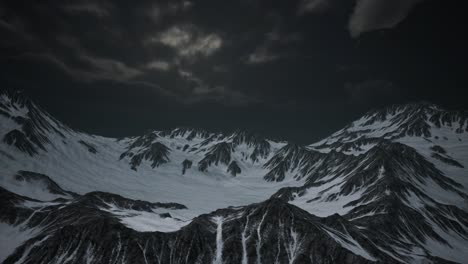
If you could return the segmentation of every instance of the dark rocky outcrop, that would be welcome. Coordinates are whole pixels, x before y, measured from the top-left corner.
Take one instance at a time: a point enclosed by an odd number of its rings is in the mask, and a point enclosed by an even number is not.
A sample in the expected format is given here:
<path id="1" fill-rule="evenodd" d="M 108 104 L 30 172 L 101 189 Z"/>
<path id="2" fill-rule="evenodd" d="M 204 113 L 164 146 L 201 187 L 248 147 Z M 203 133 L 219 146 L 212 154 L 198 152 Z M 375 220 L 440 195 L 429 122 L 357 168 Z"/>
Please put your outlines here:
<path id="1" fill-rule="evenodd" d="M 125 152 L 121 154 L 120 159 L 127 157 L 131 158 L 130 159 L 130 164 L 132 169 L 136 170 L 143 160 L 151 161 L 151 167 L 154 168 L 166 163 L 169 161 L 170 148 L 161 143 L 157 141 L 158 136 L 154 133 L 150 133 L 144 136 L 136 138 L 130 145 Z"/>
<path id="2" fill-rule="evenodd" d="M 64 132 L 72 131 L 69 128 L 63 125 L 36 105 L 20 92 L 14 92 L 7 90 L 0 92 L 0 97 L 4 97 L 0 102 L 1 115 L 10 119 L 21 127 L 10 131 L 4 136 L 3 141 L 8 144 L 14 146 L 20 150 L 32 156 L 36 154 L 41 150 L 46 152 L 46 145 L 54 143 L 49 140 L 49 135 L 53 134 L 57 135 L 63 139 L 65 136 Z M 22 112 L 22 114 L 15 116 L 10 115 L 13 112 Z"/>
<path id="3" fill-rule="evenodd" d="M 186 127 L 181 127 L 170 130 L 161 131 L 159 135 L 165 137 L 173 138 L 178 137 L 182 137 L 189 141 L 191 141 L 196 137 L 204 139 L 208 138 L 209 136 L 213 134 L 203 129 Z"/>
<path id="4" fill-rule="evenodd" d="M 303 177 L 305 171 L 299 170 L 310 165 L 315 165 L 319 160 L 325 156 L 321 153 L 317 152 L 295 144 L 288 144 L 282 148 L 266 163 L 265 163 L 264 167 L 270 170 L 264 177 L 265 180 L 270 181 L 275 181 L 280 182 L 284 180 L 287 172 L 295 173 L 294 177 L 299 178 Z"/>
<path id="5" fill-rule="evenodd" d="M 187 145 L 186 143 L 183 148 L 183 151 L 186 151 L 189 147 L 188 143 Z"/>
<path id="6" fill-rule="evenodd" d="M 93 154 L 97 154 L 97 151 L 96 147 L 91 144 L 84 141 L 82 140 L 77 141 L 86 148 L 87 148 L 88 151 Z"/>
<path id="7" fill-rule="evenodd" d="M 442 147 L 438 145 L 435 145 L 431 147 L 431 150 L 437 153 L 441 154 L 445 154 L 447 153 L 446 150 Z"/>
<path id="8" fill-rule="evenodd" d="M 439 160 L 449 165 L 456 166 L 454 167 L 464 168 L 464 166 L 460 163 L 452 158 L 446 155 L 442 155 L 438 153 L 433 153 L 431 156 L 434 158 Z"/>
<path id="9" fill-rule="evenodd" d="M 449 165 L 455 166 L 460 168 L 464 168 L 464 166 L 454 159 L 448 155 L 445 149 L 440 146 L 436 145 L 435 145 L 431 147 L 431 149 L 433 152 L 431 156 L 434 158 L 439 160 Z"/>
<path id="10" fill-rule="evenodd" d="M 238 165 L 236 161 L 232 161 L 229 165 L 227 169 L 227 172 L 231 174 L 232 176 L 236 176 L 237 174 L 241 173 L 241 169 Z"/>
<path id="11" fill-rule="evenodd" d="M 14 146 L 20 150 L 32 156 L 33 155 L 38 153 L 37 149 L 36 148 L 37 146 L 30 141 L 26 135 L 22 132 L 16 129 L 7 133 L 4 137 L 3 141 L 8 144 Z M 42 144 L 38 144 L 39 148 L 45 150 L 44 146 Z"/>
<path id="12" fill-rule="evenodd" d="M 50 193 L 65 196 L 73 197 L 77 197 L 79 195 L 78 194 L 68 191 L 64 190 L 56 183 L 46 175 L 39 173 L 28 171 L 19 171 L 15 176 L 15 180 L 20 181 L 25 181 L 30 183 L 35 182 L 39 182 L 43 185 L 46 186 L 47 189 Z"/>
<path id="13" fill-rule="evenodd" d="M 228 165 L 231 159 L 232 144 L 226 142 L 222 142 L 217 144 L 216 144 L 209 148 L 204 158 L 198 163 L 198 167 L 200 171 L 207 171 L 208 167 L 212 165 L 213 163 L 214 165 L 223 164 Z"/>
<path id="14" fill-rule="evenodd" d="M 186 171 L 186 170 L 191 168 L 193 162 L 191 160 L 185 159 L 182 163 L 182 175 L 184 175 Z"/>
<path id="15" fill-rule="evenodd" d="M 254 133 L 243 131 L 236 131 L 232 136 L 232 143 L 234 147 L 235 147 L 241 144 L 245 144 L 250 147 L 254 148 L 252 152 L 249 157 L 251 161 L 256 162 L 260 159 L 266 159 L 270 153 L 271 149 L 270 143 L 264 138 Z"/>

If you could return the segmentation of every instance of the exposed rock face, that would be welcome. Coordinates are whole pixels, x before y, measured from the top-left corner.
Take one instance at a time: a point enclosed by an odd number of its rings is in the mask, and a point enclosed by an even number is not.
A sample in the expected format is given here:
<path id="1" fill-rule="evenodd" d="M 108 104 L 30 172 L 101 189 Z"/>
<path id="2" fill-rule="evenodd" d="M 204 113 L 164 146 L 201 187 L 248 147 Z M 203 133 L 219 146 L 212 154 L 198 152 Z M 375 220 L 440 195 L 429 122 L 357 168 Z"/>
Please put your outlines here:
<path id="1" fill-rule="evenodd" d="M 183 127 L 181 128 L 177 128 L 173 130 L 163 131 L 159 134 L 162 136 L 168 136 L 171 138 L 180 137 L 184 138 L 189 141 L 190 141 L 197 137 L 202 138 L 207 138 L 211 135 L 214 134 L 202 129 L 191 128 Z"/>
<path id="2" fill-rule="evenodd" d="M 271 149 L 270 143 L 265 139 L 255 134 L 244 131 L 238 131 L 232 136 L 233 140 L 233 145 L 236 146 L 243 144 L 245 144 L 250 147 L 253 147 L 254 149 L 252 153 L 249 157 L 253 162 L 258 162 L 260 158 L 266 159 L 270 153 Z"/>
<path id="3" fill-rule="evenodd" d="M 136 170 L 143 160 L 151 161 L 151 167 L 154 168 L 166 163 L 169 161 L 169 157 L 170 149 L 163 144 L 157 141 L 158 135 L 151 133 L 144 136 L 137 138 L 128 148 L 125 152 L 121 154 L 120 159 L 127 157 L 131 158 L 130 159 L 130 164 L 132 169 Z"/>
<path id="4" fill-rule="evenodd" d="M 464 168 L 464 166 L 457 161 L 450 157 L 451 156 L 444 155 L 437 153 L 433 153 L 432 156 L 433 157 L 447 164 L 457 167 Z"/>
<path id="5" fill-rule="evenodd" d="M 91 145 L 91 144 L 86 142 L 82 140 L 80 140 L 79 143 L 83 145 L 86 149 L 87 148 L 90 153 L 96 154 L 97 152 L 97 150 L 95 146 Z"/>
<path id="6" fill-rule="evenodd" d="M 318 218 L 296 207 L 277 199 L 271 199 L 261 203 L 239 208 L 219 210 L 210 214 L 200 216 L 178 231 L 170 233 L 152 232 L 138 232 L 125 226 L 116 216 L 105 210 L 109 205 L 116 206 L 122 210 L 149 211 L 159 207 L 182 209 L 186 207 L 175 204 L 158 204 L 132 200 L 108 193 L 91 193 L 53 204 L 43 203 L 0 189 L 1 205 L 1 220 L 13 225 L 21 225 L 26 230 L 31 229 L 41 230 L 29 239 L 4 261 L 4 263 L 61 263 L 65 260 L 70 263 L 208 263 L 215 261 L 227 263 L 370 263 L 378 256 L 387 263 L 397 263 L 381 253 L 354 227 L 341 217 Z M 347 242 L 361 248 L 364 252 L 358 256 L 347 248 Z M 19 206 L 27 202 L 36 204 L 33 208 Z"/>
<path id="7" fill-rule="evenodd" d="M 446 150 L 440 146 L 436 145 L 435 145 L 431 147 L 431 151 L 432 150 L 437 153 L 442 154 L 446 154 Z"/>
<path id="8" fill-rule="evenodd" d="M 358 199 L 349 202 L 343 206 L 352 208 L 344 217 L 357 225 L 364 228 L 362 232 L 368 237 L 374 237 L 373 243 L 400 259 L 411 262 L 412 260 L 400 252 L 406 248 L 416 247 L 424 248 L 426 240 L 430 239 L 442 244 L 449 243 L 435 231 L 440 227 L 468 238 L 467 227 L 468 214 L 458 207 L 445 205 L 438 202 L 428 195 L 425 190 L 417 187 L 420 183 L 429 181 L 435 183 L 437 187 L 448 191 L 462 200 L 468 197 L 460 184 L 447 177 L 431 163 L 413 149 L 404 144 L 383 141 L 364 155 L 340 160 L 340 166 L 332 167 L 337 178 L 307 184 L 301 187 L 283 189 L 273 196 L 291 201 L 307 194 L 308 189 L 334 181 L 342 175 L 347 175 L 344 181 L 338 183 L 337 191 L 329 194 L 325 192 L 318 194 L 313 200 L 320 200 L 333 201 L 356 193 L 363 192 Z M 316 179 L 321 179 L 330 174 L 318 166 L 309 172 L 315 174 Z M 413 204 L 423 204 L 422 208 L 415 208 Z M 439 223 L 435 225 L 430 222 Z"/>
<path id="9" fill-rule="evenodd" d="M 270 181 L 275 181 L 280 182 L 284 180 L 286 173 L 290 172 L 291 173 L 298 172 L 294 177 L 300 177 L 304 176 L 304 173 L 296 171 L 300 168 L 309 164 L 315 164 L 320 158 L 325 156 L 320 153 L 310 150 L 304 147 L 293 144 L 288 144 L 278 151 L 264 166 L 266 168 L 270 170 L 264 177 L 265 180 Z"/>
<path id="10" fill-rule="evenodd" d="M 241 169 L 238 165 L 236 161 L 232 161 L 229 165 L 227 169 L 227 172 L 231 174 L 232 176 L 236 176 L 237 174 L 241 173 Z"/>
<path id="11" fill-rule="evenodd" d="M 143 136 L 118 141 L 123 141 L 127 144 L 126 151 L 120 155 L 122 160 L 125 156 L 131 158 L 132 169 L 136 170 L 141 163 L 139 159 L 146 159 L 137 153 L 153 152 L 149 149 L 156 143 L 162 144 L 173 150 L 179 150 L 191 155 L 198 155 L 203 156 L 199 159 L 191 157 L 186 159 L 192 160 L 197 163 L 199 171 L 208 172 L 210 167 L 225 166 L 229 165 L 233 156 L 242 152 L 242 156 L 237 160 L 244 162 L 253 163 L 262 163 L 266 162 L 272 152 L 271 141 L 261 137 L 256 134 L 243 131 L 238 131 L 231 134 L 215 133 L 211 133 L 201 129 L 183 128 L 176 128 L 176 129 L 157 132 L 153 131 Z M 171 160 L 160 159 L 159 165 L 169 162 Z"/>
<path id="12" fill-rule="evenodd" d="M 10 145 L 13 145 L 20 150 L 27 153 L 31 155 L 36 154 L 37 154 L 36 146 L 30 141 L 29 141 L 27 137 L 24 133 L 20 131 L 15 129 L 6 134 L 4 138 L 4 142 Z M 39 144 L 39 147 L 45 150 L 42 144 Z"/>
<path id="13" fill-rule="evenodd" d="M 51 116 L 42 110 L 19 92 L 0 91 L 0 97 L 3 97 L 0 101 L 0 114 L 15 123 L 17 128 L 12 130 L 4 136 L 3 141 L 9 145 L 13 145 L 19 149 L 31 155 L 37 154 L 39 150 L 46 151 L 46 145 L 52 143 L 47 136 L 52 133 L 64 138 L 69 129 L 61 124 Z"/>
<path id="14" fill-rule="evenodd" d="M 468 111 L 448 111 L 429 103 L 423 102 L 412 104 L 391 106 L 382 110 L 378 110 L 370 111 L 359 120 L 354 122 L 331 136 L 326 144 L 329 145 L 330 141 L 337 142 L 335 139 L 340 138 L 339 142 L 343 143 L 365 138 L 375 138 L 396 139 L 408 136 L 429 138 L 433 136 L 432 129 L 445 127 L 458 134 L 468 132 Z"/>
<path id="15" fill-rule="evenodd" d="M 185 159 L 182 163 L 182 175 L 184 175 L 186 171 L 186 170 L 191 168 L 193 162 L 190 160 Z"/>
<path id="16" fill-rule="evenodd" d="M 59 195 L 67 197 L 67 196 L 71 197 L 75 197 L 79 196 L 75 193 L 68 191 L 64 190 L 57 184 L 46 175 L 38 173 L 27 171 L 19 171 L 15 177 L 15 180 L 22 182 L 23 181 L 30 183 L 33 182 L 37 182 L 46 188 L 50 193 Z"/>
<path id="17" fill-rule="evenodd" d="M 465 167 L 457 161 L 455 160 L 447 154 L 446 150 L 440 146 L 436 145 L 435 145 L 431 147 L 431 149 L 433 152 L 431 156 L 447 164 L 458 167 L 463 168 Z"/>
<path id="18" fill-rule="evenodd" d="M 228 165 L 231 159 L 231 157 L 232 145 L 226 142 L 222 142 L 215 145 L 210 148 L 205 156 L 198 164 L 199 170 L 202 171 L 206 171 L 213 163 L 214 165 L 223 164 Z"/>

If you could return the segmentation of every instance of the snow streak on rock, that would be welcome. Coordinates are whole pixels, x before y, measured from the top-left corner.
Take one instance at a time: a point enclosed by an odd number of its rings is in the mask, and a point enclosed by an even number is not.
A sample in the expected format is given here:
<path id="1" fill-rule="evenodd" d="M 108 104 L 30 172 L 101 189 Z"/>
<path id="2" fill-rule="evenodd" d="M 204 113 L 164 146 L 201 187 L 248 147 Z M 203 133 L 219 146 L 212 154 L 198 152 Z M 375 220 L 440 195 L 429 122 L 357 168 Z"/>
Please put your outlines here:
<path id="1" fill-rule="evenodd" d="M 222 233 L 223 231 L 222 227 L 223 223 L 223 217 L 219 216 L 217 217 L 215 217 L 214 220 L 217 226 L 216 235 L 216 250 L 215 259 L 213 260 L 213 264 L 222 264 L 223 262 L 223 237 Z"/>
<path id="2" fill-rule="evenodd" d="M 241 235 L 242 251 L 242 264 L 248 264 L 248 260 L 247 245 L 247 240 L 249 239 L 250 235 L 246 235 L 249 230 L 249 218 L 251 215 L 250 213 L 246 218 L 246 222 L 243 230 Z"/>

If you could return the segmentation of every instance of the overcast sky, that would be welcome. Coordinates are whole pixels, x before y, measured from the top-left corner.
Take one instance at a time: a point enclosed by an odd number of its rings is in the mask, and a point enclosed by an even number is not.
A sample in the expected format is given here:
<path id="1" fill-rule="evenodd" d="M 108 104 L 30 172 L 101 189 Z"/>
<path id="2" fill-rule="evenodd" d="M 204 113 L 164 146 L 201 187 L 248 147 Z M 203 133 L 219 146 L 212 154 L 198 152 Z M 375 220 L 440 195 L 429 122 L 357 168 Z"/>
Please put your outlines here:
<path id="1" fill-rule="evenodd" d="M 468 17 L 462 6 L 464 1 L 398 0 L 276 0 L 270 1 L 248 0 L 224 1 L 215 0 L 191 1 L 100 1 L 94 0 L 42 1 L 5 0 L 0 3 L 0 88 L 21 89 L 55 116 L 75 129 L 107 136 L 139 135 L 148 129 L 165 129 L 182 126 L 190 126 L 223 131 L 245 129 L 302 143 L 311 143 L 341 128 L 370 109 L 396 104 L 425 100 L 450 108 L 468 108 L 468 100 L 463 94 L 468 82 L 465 66 L 468 57 L 466 28 Z"/>

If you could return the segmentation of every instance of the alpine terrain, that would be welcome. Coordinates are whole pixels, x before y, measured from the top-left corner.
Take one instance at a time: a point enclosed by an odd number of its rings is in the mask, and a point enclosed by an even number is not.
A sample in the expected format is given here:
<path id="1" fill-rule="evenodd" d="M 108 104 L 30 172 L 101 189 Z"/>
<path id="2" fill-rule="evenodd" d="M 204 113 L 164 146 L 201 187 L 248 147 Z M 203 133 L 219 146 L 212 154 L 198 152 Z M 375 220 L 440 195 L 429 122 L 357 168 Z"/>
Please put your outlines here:
<path id="1" fill-rule="evenodd" d="M 429 103 L 398 105 L 370 112 L 325 139 L 309 145 L 300 145 L 272 140 L 244 131 L 227 134 L 188 128 L 178 128 L 168 131 L 150 131 L 144 135 L 116 139 L 92 135 L 73 130 L 57 120 L 19 92 L 1 91 L 0 100 L 0 262 L 9 263 L 237 263 L 468 263 L 468 112 L 447 110 Z"/>

